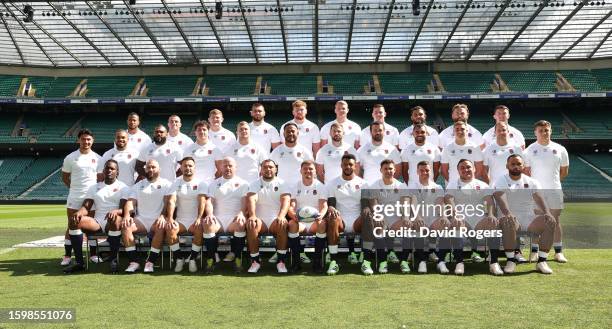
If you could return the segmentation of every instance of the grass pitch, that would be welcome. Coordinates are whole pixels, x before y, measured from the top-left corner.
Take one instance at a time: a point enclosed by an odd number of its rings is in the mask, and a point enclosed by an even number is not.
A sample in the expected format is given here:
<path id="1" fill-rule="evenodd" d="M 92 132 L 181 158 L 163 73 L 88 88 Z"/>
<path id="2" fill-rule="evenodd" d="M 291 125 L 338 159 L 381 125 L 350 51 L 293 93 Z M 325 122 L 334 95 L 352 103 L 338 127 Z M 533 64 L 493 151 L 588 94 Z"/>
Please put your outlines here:
<path id="1" fill-rule="evenodd" d="M 398 265 L 390 265 L 391 274 L 362 277 L 357 267 L 341 262 L 341 274 L 334 277 L 318 276 L 309 274 L 282 276 L 274 275 L 274 267 L 266 262 L 260 275 L 234 275 L 228 266 L 221 265 L 213 275 L 174 273 L 157 269 L 154 275 L 107 275 L 107 264 L 93 266 L 87 274 L 64 276 L 58 264 L 63 249 L 11 249 L 14 244 L 63 234 L 65 227 L 65 209 L 61 206 L 20 206 L 0 206 L 0 307 L 72 307 L 77 309 L 77 322 L 70 324 L 0 324 L 0 328 L 58 327 L 101 328 L 214 328 L 219 327 L 242 328 L 345 328 L 489 328 L 493 327 L 550 328 L 612 328 L 612 289 L 609 276 L 612 271 L 612 249 L 566 249 L 570 264 L 551 264 L 555 274 L 546 276 L 535 273 L 533 264 L 520 265 L 515 276 L 491 277 L 486 264 L 466 264 L 466 277 L 440 276 L 430 263 L 428 275 L 400 275 Z M 611 235 L 604 234 L 612 230 L 612 204 L 568 204 L 563 216 L 567 235 L 578 236 L 567 243 L 576 246 L 597 244 L 607 246 Z M 593 231 L 604 232 L 589 241 L 581 236 Z"/>

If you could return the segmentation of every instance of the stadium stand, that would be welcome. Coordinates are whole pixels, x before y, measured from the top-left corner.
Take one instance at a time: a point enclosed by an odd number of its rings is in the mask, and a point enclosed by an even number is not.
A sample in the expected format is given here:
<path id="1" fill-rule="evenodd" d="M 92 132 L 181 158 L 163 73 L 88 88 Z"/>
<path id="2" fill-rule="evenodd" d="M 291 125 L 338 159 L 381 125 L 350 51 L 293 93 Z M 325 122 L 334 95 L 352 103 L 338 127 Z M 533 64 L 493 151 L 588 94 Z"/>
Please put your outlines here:
<path id="1" fill-rule="evenodd" d="M 84 78 L 80 77 L 63 77 L 61 78 L 57 78 L 54 82 L 50 89 L 47 93 L 47 97 L 52 98 L 65 98 L 69 96 L 74 90 L 77 86 Z"/>
<path id="2" fill-rule="evenodd" d="M 275 95 L 312 95 L 317 93 L 317 84 L 316 75 L 310 75 L 266 75 L 262 76 L 262 81 L 266 81 L 269 86 L 271 87 L 270 94 Z"/>
<path id="3" fill-rule="evenodd" d="M 568 177 L 563 182 L 566 197 L 575 198 L 596 198 L 609 197 L 612 193 L 612 182 L 608 180 L 574 154 L 570 154 L 570 169 Z"/>
<path id="4" fill-rule="evenodd" d="M 591 72 L 597 80 L 602 89 L 608 91 L 612 90 L 612 69 L 595 69 L 597 70 L 592 70 Z"/>
<path id="5" fill-rule="evenodd" d="M 449 72 L 445 73 L 438 73 L 447 92 L 474 93 L 489 93 L 492 91 L 490 85 L 494 78 L 494 72 Z"/>
<path id="6" fill-rule="evenodd" d="M 36 98 L 41 98 L 48 97 L 48 93 L 49 91 L 55 83 L 55 78 L 51 77 L 41 76 L 28 76 L 28 82 L 32 84 L 33 88 L 36 90 L 35 95 Z"/>
<path id="7" fill-rule="evenodd" d="M 176 76 L 149 76 L 145 77 L 145 81 L 146 85 L 149 90 L 147 96 L 151 97 L 158 96 L 186 96 L 191 95 L 199 77 L 197 76 Z"/>
<path id="8" fill-rule="evenodd" d="M 7 188 L 15 179 L 18 176 L 32 163 L 34 159 L 30 157 L 4 157 L 0 166 L 0 195 L 2 198 L 9 197 L 6 191 Z"/>
<path id="9" fill-rule="evenodd" d="M 203 81 L 209 89 L 209 96 L 245 96 L 254 94 L 256 84 L 257 76 L 253 75 L 205 75 Z"/>
<path id="10" fill-rule="evenodd" d="M 23 122 L 26 128 L 24 131 L 31 137 L 30 142 L 34 141 L 38 143 L 74 143 L 74 137 L 67 135 L 68 131 L 76 122 L 80 118 L 80 114 L 72 114 L 68 113 L 64 114 L 48 115 L 41 115 L 38 113 L 29 113 L 24 116 Z"/>
<path id="11" fill-rule="evenodd" d="M 580 154 L 580 156 L 588 162 L 612 177 L 612 153 L 591 153 L 589 154 Z"/>
<path id="12" fill-rule="evenodd" d="M 381 84 L 382 92 L 386 94 L 422 93 L 427 93 L 427 86 L 430 82 L 432 75 L 431 73 L 382 73 L 378 74 Z"/>
<path id="13" fill-rule="evenodd" d="M 35 189 L 29 193 L 23 198 L 33 200 L 65 200 L 68 195 L 68 189 L 63 183 L 61 179 L 61 170 L 49 177 L 46 181 L 41 184 Z"/>
<path id="14" fill-rule="evenodd" d="M 596 113 L 585 110 L 577 109 L 573 111 L 566 111 L 564 112 L 579 129 L 579 131 L 569 133 L 568 137 L 572 139 L 601 139 L 603 138 L 607 139 L 612 138 L 612 130 L 601 119 L 607 116 L 603 113 Z"/>
<path id="15" fill-rule="evenodd" d="M 345 95 L 359 95 L 364 94 L 364 86 L 367 86 L 369 81 L 374 80 L 371 74 L 323 74 L 323 80 L 328 82 L 329 85 L 333 86 L 334 94 Z"/>
<path id="16" fill-rule="evenodd" d="M 121 128 L 126 129 L 126 116 L 116 115 L 110 115 L 107 113 L 90 113 L 85 115 L 85 116 L 81 122 L 80 127 L 90 129 L 94 135 L 95 142 L 101 142 L 112 143 L 114 140 L 114 134 L 116 130 Z M 145 123 L 140 129 L 146 129 Z M 72 140 L 75 140 L 75 137 L 71 137 Z"/>
<path id="17" fill-rule="evenodd" d="M 505 71 L 500 73 L 500 75 L 509 87 L 511 91 L 530 92 L 555 92 L 556 90 L 555 85 L 556 77 L 553 71 Z"/>
<path id="18" fill-rule="evenodd" d="M 20 83 L 22 77 L 19 76 L 0 75 L 0 97 L 14 97 L 17 93 Z"/>
<path id="19" fill-rule="evenodd" d="M 2 190 L 2 197 L 16 197 L 60 167 L 63 159 L 56 157 L 42 157 L 30 160 L 29 164 L 26 159 L 14 165 L 21 165 L 22 171 L 11 180 Z"/>
<path id="20" fill-rule="evenodd" d="M 595 76 L 588 71 L 584 70 L 575 70 L 571 71 L 559 71 L 572 85 L 577 91 L 602 91 L 603 89 L 599 84 Z"/>
<path id="21" fill-rule="evenodd" d="M 85 97 L 93 98 L 116 97 L 123 97 L 128 96 L 138 81 L 140 77 L 130 76 L 113 76 L 109 77 L 89 77 L 87 84 L 88 92 Z"/>

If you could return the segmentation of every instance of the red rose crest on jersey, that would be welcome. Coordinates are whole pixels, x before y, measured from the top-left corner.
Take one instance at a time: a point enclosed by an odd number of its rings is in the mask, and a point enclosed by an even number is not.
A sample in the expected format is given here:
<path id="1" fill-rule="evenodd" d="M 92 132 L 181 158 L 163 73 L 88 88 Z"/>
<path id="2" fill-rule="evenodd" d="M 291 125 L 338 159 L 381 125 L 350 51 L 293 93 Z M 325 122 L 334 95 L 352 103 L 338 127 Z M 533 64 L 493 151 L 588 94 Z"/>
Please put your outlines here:
<path id="1" fill-rule="evenodd" d="M 132 157 L 131 153 L 130 155 L 129 153 L 127 156 L 128 159 L 131 159 Z"/>
<path id="2" fill-rule="evenodd" d="M 212 150 L 208 150 L 208 154 L 211 155 L 212 154 Z"/>
<path id="3" fill-rule="evenodd" d="M 197 191 L 197 185 L 193 185 L 192 189 L 195 191 L 196 189 Z"/>
<path id="4" fill-rule="evenodd" d="M 139 143 L 143 140 L 140 138 L 138 138 L 137 141 Z"/>
<path id="5" fill-rule="evenodd" d="M 475 188 L 478 192 L 481 188 L 478 184 Z"/>
<path id="6" fill-rule="evenodd" d="M 348 128 L 350 130 L 353 128 L 352 125 L 349 125 Z"/>
<path id="7" fill-rule="evenodd" d="M 157 185 L 156 187 L 157 189 L 161 189 L 161 185 Z"/>
<path id="8" fill-rule="evenodd" d="M 427 153 L 430 154 L 432 153 L 432 150 L 431 149 L 427 149 Z"/>
<path id="9" fill-rule="evenodd" d="M 395 192 L 396 194 L 400 192 L 399 191 L 396 187 L 394 190 L 394 194 Z"/>
<path id="10" fill-rule="evenodd" d="M 386 135 L 390 135 L 390 131 L 387 130 L 386 133 Z"/>
<path id="11" fill-rule="evenodd" d="M 553 152 L 553 154 L 557 154 L 557 150 L 555 150 L 557 149 L 553 150 L 552 154 Z"/>
<path id="12" fill-rule="evenodd" d="M 92 163 L 96 164 L 94 163 L 96 163 L 96 159 L 92 159 Z"/>
<path id="13" fill-rule="evenodd" d="M 509 135 L 512 139 L 514 136 L 511 132 Z"/>
<path id="14" fill-rule="evenodd" d="M 315 190 L 317 189 L 313 190 L 312 194 L 315 195 L 317 195 L 317 190 Z"/>
<path id="15" fill-rule="evenodd" d="M 235 183 L 234 186 L 235 187 L 239 187 L 239 183 Z"/>
<path id="16" fill-rule="evenodd" d="M 221 136 L 221 140 L 225 140 L 225 136 Z"/>
<path id="17" fill-rule="evenodd" d="M 267 134 L 268 131 L 266 130 L 268 129 L 264 129 L 263 132 L 265 134 Z"/>
<path id="18" fill-rule="evenodd" d="M 472 137 L 472 133 L 468 133 L 468 137 L 472 138 L 470 137 Z"/>
<path id="19" fill-rule="evenodd" d="M 388 151 L 390 150 L 386 149 L 384 150 L 385 154 L 388 154 L 390 152 Z"/>
<path id="20" fill-rule="evenodd" d="M 302 153 L 301 152 L 297 152 L 297 157 L 302 157 Z"/>
<path id="21" fill-rule="evenodd" d="M 255 149 L 253 148 L 250 150 L 252 154 L 255 154 Z"/>
<path id="22" fill-rule="evenodd" d="M 524 186 L 524 188 L 529 188 L 529 184 L 527 183 L 525 183 Z"/>
<path id="23" fill-rule="evenodd" d="M 360 189 L 360 187 L 357 183 L 357 185 L 355 185 L 355 189 L 358 190 Z"/>
<path id="24" fill-rule="evenodd" d="M 119 189 L 115 188 L 114 187 L 113 192 L 117 192 L 118 190 Z"/>
<path id="25" fill-rule="evenodd" d="M 305 130 L 307 133 L 311 130 L 309 128 L 305 128 Z"/>
<path id="26" fill-rule="evenodd" d="M 345 155 L 350 153 L 346 150 L 344 152 Z"/>

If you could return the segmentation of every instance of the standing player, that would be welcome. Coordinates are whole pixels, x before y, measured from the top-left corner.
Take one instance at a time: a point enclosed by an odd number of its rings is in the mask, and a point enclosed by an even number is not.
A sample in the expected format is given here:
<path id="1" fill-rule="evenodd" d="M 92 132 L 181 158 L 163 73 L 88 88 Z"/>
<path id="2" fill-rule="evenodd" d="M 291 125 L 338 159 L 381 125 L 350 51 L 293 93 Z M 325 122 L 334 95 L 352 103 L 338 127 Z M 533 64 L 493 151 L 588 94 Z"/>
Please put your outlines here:
<path id="1" fill-rule="evenodd" d="M 331 143 L 328 143 L 321 147 L 316 155 L 316 161 L 317 175 L 320 181 L 323 182 L 330 181 L 341 175 L 341 159 L 344 154 L 351 154 L 356 155 L 357 153 L 356 149 L 349 144 L 343 141 L 344 129 L 339 123 L 334 123 L 330 128 Z M 356 171 L 359 172 L 359 163 L 357 163 Z"/>
<path id="2" fill-rule="evenodd" d="M 179 147 L 184 151 L 192 144 L 193 144 L 193 140 L 185 134 L 181 133 L 182 122 L 179 116 L 173 113 L 168 119 L 168 132 L 167 141 L 172 144 L 174 144 Z"/>
<path id="3" fill-rule="evenodd" d="M 241 271 L 242 265 L 242 260 L 241 255 L 245 245 L 246 233 L 245 227 L 246 219 L 246 208 L 245 197 L 249 189 L 249 185 L 247 182 L 236 175 L 236 163 L 234 159 L 226 156 L 222 161 L 222 176 L 218 178 L 209 186 L 208 197 L 210 197 L 213 207 L 213 217 L 207 217 L 204 221 L 204 228 L 209 238 L 214 238 L 216 233 L 221 232 L 232 233 L 231 250 L 225 257 L 223 261 L 228 262 L 235 261 L 235 266 L 237 272 Z M 210 269 L 213 264 L 210 257 L 206 266 Z"/>
<path id="4" fill-rule="evenodd" d="M 117 179 L 119 168 L 117 161 L 111 159 L 106 161 L 103 171 L 104 181 L 92 186 L 89 190 L 85 199 L 81 207 L 72 217 L 69 225 L 69 231 L 72 244 L 74 247 L 76 255 L 82 255 L 83 231 L 92 232 L 97 232 L 103 229 L 108 233 L 108 239 L 110 246 L 110 254 L 108 258 L 111 260 L 110 266 L 112 273 L 116 273 L 118 269 L 118 262 L 117 257 L 120 245 L 121 225 L 123 213 L 123 208 L 129 193 L 129 187 L 125 184 Z M 64 269 L 65 273 L 79 272 L 84 270 L 83 259 L 77 256 L 77 260 L 75 264 Z M 88 216 L 95 204 L 95 215 L 93 218 Z"/>
<path id="5" fill-rule="evenodd" d="M 372 141 L 369 143 L 365 144 L 358 150 L 357 155 L 360 161 L 364 180 L 367 182 L 374 182 L 380 178 L 380 165 L 381 161 L 388 159 L 392 160 L 396 167 L 395 174 L 399 177 L 401 170 L 401 158 L 398 149 L 384 140 L 385 132 L 385 125 L 381 122 L 374 121 L 370 126 Z"/>
<path id="6" fill-rule="evenodd" d="M 290 187 L 281 179 L 276 176 L 277 168 L 276 163 L 272 160 L 263 160 L 261 167 L 261 177 L 250 183 L 249 190 L 247 197 L 247 207 L 249 216 L 246 223 L 248 244 L 251 260 L 251 265 L 247 272 L 252 273 L 257 273 L 261 266 L 261 262 L 259 256 L 259 234 L 268 232 L 272 233 L 276 239 L 276 249 L 278 256 L 277 264 L 276 265 L 278 273 L 287 273 L 286 263 L 287 243 L 287 230 L 288 222 L 286 217 L 290 204 Z"/>
<path id="7" fill-rule="evenodd" d="M 209 125 L 207 121 L 199 121 L 194 126 L 196 137 L 196 142 L 190 146 L 184 153 L 184 155 L 192 157 L 196 162 L 195 179 L 209 184 L 216 178 L 220 176 L 221 168 L 222 152 L 215 144 L 208 139 Z"/>
<path id="8" fill-rule="evenodd" d="M 324 185 L 315 176 L 315 162 L 308 160 L 302 163 L 300 171 L 301 175 L 301 179 L 292 190 L 291 195 L 292 197 L 288 214 L 290 220 L 288 228 L 288 244 L 292 254 L 292 270 L 299 270 L 301 262 L 308 263 L 310 261 L 302 251 L 300 244 L 300 234 L 315 235 L 315 248 L 313 270 L 316 274 L 323 271 L 322 257 L 327 236 L 324 218 L 327 212 L 327 191 Z M 319 211 L 319 215 L 312 223 L 305 223 L 298 221 L 297 212 L 301 207 L 313 207 Z"/>
<path id="9" fill-rule="evenodd" d="M 454 123 L 461 121 L 465 123 L 466 127 L 466 139 L 470 142 L 480 147 L 483 143 L 482 134 L 475 128 L 467 123 L 469 118 L 469 110 L 466 104 L 455 104 L 452 108 L 452 112 L 451 116 Z M 439 135 L 439 146 L 442 150 L 449 144 L 455 140 L 455 131 L 454 125 L 448 127 L 442 131 Z"/>
<path id="10" fill-rule="evenodd" d="M 87 129 L 81 129 L 77 135 L 79 145 L 79 149 L 71 153 L 64 159 L 62 169 L 62 181 L 69 189 L 68 197 L 66 205 L 67 211 L 67 222 L 69 228 L 72 219 L 75 214 L 81 207 L 90 188 L 96 185 L 97 179 L 97 168 L 101 157 L 91 149 L 95 139 L 92 132 Z M 82 234 L 74 232 L 71 234 L 67 228 L 64 241 L 65 253 L 60 265 L 65 266 L 70 265 L 73 246 L 75 251 L 76 262 L 82 264 L 82 249 L 72 243 L 77 241 L 80 234 L 82 244 Z"/>
<path id="11" fill-rule="evenodd" d="M 140 118 L 138 114 L 134 112 L 132 112 L 128 115 L 127 119 L 129 146 L 131 148 L 135 148 L 140 153 L 145 148 L 152 142 L 151 138 L 143 131 L 139 128 L 140 124 Z"/>
<path id="12" fill-rule="evenodd" d="M 139 175 L 139 179 L 145 178 L 144 166 L 147 161 L 153 159 L 158 163 L 161 177 L 171 182 L 173 182 L 179 174 L 177 171 L 178 162 L 183 158 L 183 152 L 181 148 L 167 141 L 167 130 L 161 123 L 155 126 L 153 142 L 140 153 L 138 159 L 137 159 L 135 168 Z"/>
<path id="13" fill-rule="evenodd" d="M 226 152 L 230 145 L 232 145 L 236 140 L 234 134 L 230 131 L 222 126 L 224 120 L 223 115 L 221 111 L 217 109 L 214 109 L 209 112 L 209 116 L 208 120 L 210 124 L 210 127 L 208 135 L 210 140 L 224 153 Z"/>
<path id="14" fill-rule="evenodd" d="M 237 129 L 238 141 L 229 147 L 225 156 L 232 157 L 236 162 L 237 166 L 237 170 L 236 174 L 241 178 L 248 182 L 256 180 L 259 176 L 259 168 L 262 161 L 266 159 L 268 153 L 261 149 L 260 144 L 255 143 L 251 138 L 249 124 L 244 121 L 238 122 Z"/>
<path id="15" fill-rule="evenodd" d="M 312 154 L 309 149 L 298 143 L 299 133 L 298 126 L 294 123 L 289 122 L 283 126 L 283 130 L 284 144 L 274 149 L 269 158 L 279 165 L 277 169 L 278 177 L 291 187 L 299 181 L 300 177 L 295 173 L 298 173 L 302 162 L 306 160 L 313 160 Z"/>
<path id="16" fill-rule="evenodd" d="M 132 186 L 135 181 L 135 165 L 139 155 L 137 148 L 128 148 L 128 135 L 127 131 L 120 129 L 115 132 L 115 147 L 105 152 L 103 155 L 99 165 L 98 171 L 102 172 L 107 161 L 111 159 L 115 160 L 119 166 L 118 171 L 118 179 L 128 186 Z"/>
<path id="17" fill-rule="evenodd" d="M 327 144 L 330 133 L 330 129 L 332 124 L 336 123 L 340 124 L 343 128 L 344 132 L 344 141 L 348 144 L 352 146 L 356 149 L 360 148 L 359 147 L 359 137 L 361 130 L 360 126 L 356 123 L 348 119 L 348 114 L 349 110 L 347 102 L 343 101 L 337 101 L 335 105 L 335 109 L 336 119 L 327 123 L 321 128 L 320 133 L 321 143 L 321 147 Z"/>
<path id="18" fill-rule="evenodd" d="M 489 178 L 486 180 L 492 183 L 497 181 L 497 179 L 507 173 L 506 164 L 508 156 L 515 154 L 522 155 L 522 150 L 520 145 L 509 143 L 508 136 L 509 138 L 509 131 L 507 123 L 500 121 L 495 126 L 495 140 L 488 144 L 483 151 L 484 174 Z"/>
<path id="19" fill-rule="evenodd" d="M 385 124 L 385 140 L 395 146 L 399 148 L 399 133 L 398 129 L 391 125 L 385 122 L 386 114 L 385 107 L 381 104 L 373 104 L 372 115 L 373 121 L 377 121 L 381 122 Z M 370 127 L 368 126 L 361 131 L 359 139 L 360 145 L 364 145 L 372 140 L 370 132 Z"/>
<path id="20" fill-rule="evenodd" d="M 428 162 L 433 172 L 431 172 L 433 180 L 437 180 L 440 166 L 441 153 L 437 145 L 432 144 L 429 142 L 426 127 L 424 124 L 414 124 L 412 132 L 414 141 L 401 151 L 402 169 L 402 174 L 404 182 L 410 183 L 411 177 L 417 180 L 417 164 L 423 161 Z"/>
<path id="21" fill-rule="evenodd" d="M 337 263 L 338 245 L 340 232 L 344 232 L 348 235 L 347 239 L 349 250 L 349 254 L 348 259 L 350 264 L 358 264 L 358 258 L 354 251 L 354 238 L 353 233 L 361 233 L 361 221 L 360 217 L 361 211 L 361 190 L 366 184 L 364 180 L 355 174 L 355 170 L 357 162 L 355 156 L 351 154 L 344 154 L 341 160 L 342 175 L 326 183 L 326 188 L 328 193 L 327 231 L 328 247 L 331 259 L 327 272 L 328 275 L 336 275 L 339 271 L 339 266 Z M 369 260 L 365 260 L 362 265 L 362 272 L 367 275 L 373 274 Z"/>
<path id="22" fill-rule="evenodd" d="M 547 263 L 547 257 L 554 238 L 555 227 L 557 222 L 553 215 L 544 198 L 541 194 L 541 184 L 536 180 L 523 174 L 523 160 L 520 155 L 515 154 L 508 157 L 507 163 L 508 173 L 497 180 L 493 186 L 495 190 L 494 194 L 500 215 L 500 225 L 503 236 L 503 243 L 507 258 L 507 262 L 504 268 L 504 273 L 514 273 L 518 261 L 514 258 L 515 254 L 514 249 L 516 241 L 516 231 L 526 231 L 539 236 L 541 250 L 535 254 L 538 255 L 536 270 L 544 274 L 549 274 L 553 272 Z M 491 264 L 497 263 L 497 256 L 491 258 Z M 541 214 L 536 216 L 533 209 L 539 209 Z"/>
<path id="23" fill-rule="evenodd" d="M 427 138 L 428 142 L 432 144 L 437 146 L 439 145 L 438 134 L 437 130 L 431 127 L 426 125 L 426 121 L 427 117 L 426 113 L 423 107 L 419 106 L 416 106 L 410 109 L 412 125 L 408 127 L 401 132 L 399 136 L 399 147 L 402 151 L 410 144 L 414 143 L 413 131 L 414 125 L 419 124 L 424 125 L 427 134 Z"/>
<path id="24" fill-rule="evenodd" d="M 252 138 L 255 143 L 261 146 L 262 150 L 268 153 L 281 144 L 280 136 L 278 130 L 270 124 L 264 121 L 266 113 L 263 105 L 259 103 L 254 103 L 251 108 L 250 114 L 252 119 L 251 123 L 249 123 Z"/>
<path id="25" fill-rule="evenodd" d="M 299 136 L 297 143 L 310 150 L 312 154 L 316 154 L 320 147 L 320 134 L 318 126 L 306 118 L 307 112 L 307 106 L 305 102 L 300 100 L 297 100 L 292 103 L 292 109 L 293 119 L 287 122 L 281 126 L 280 131 L 284 132 L 286 125 L 290 123 L 296 125 L 299 131 Z M 284 135 L 281 135 L 282 142 L 285 143 Z"/>
<path id="26" fill-rule="evenodd" d="M 483 140 L 484 144 L 483 148 L 494 143 L 496 139 L 496 128 L 498 123 L 504 122 L 507 126 L 507 140 L 510 145 L 515 145 L 523 149 L 525 148 L 525 140 L 523 134 L 517 129 L 509 125 L 508 121 L 510 117 L 510 112 L 508 107 L 504 105 L 497 105 L 494 110 L 494 114 L 493 117 L 496 121 L 496 125 L 495 125 L 483 134 Z"/>
<path id="27" fill-rule="evenodd" d="M 541 120 L 534 124 L 534 133 L 537 139 L 536 142 L 532 143 L 525 151 L 525 160 L 526 172 L 540 183 L 541 187 L 544 191 L 543 196 L 550 210 L 556 221 L 553 247 L 555 251 L 554 259 L 558 262 L 563 263 L 568 262 L 562 252 L 562 230 L 560 222 L 560 217 L 563 207 L 564 209 L 562 186 L 561 182 L 569 174 L 569 159 L 567 150 L 561 145 L 551 141 L 552 127 L 549 121 Z M 537 249 L 537 246 L 532 246 L 532 249 Z"/>
<path id="28" fill-rule="evenodd" d="M 175 255 L 175 272 L 182 272 L 186 259 L 189 259 L 189 272 L 193 273 L 197 271 L 197 266 L 196 259 L 202 248 L 203 243 L 202 238 L 204 233 L 203 226 L 203 217 L 211 215 L 212 206 L 206 196 L 208 189 L 208 185 L 204 182 L 195 180 L 196 163 L 194 159 L 190 157 L 186 157 L 181 160 L 181 168 L 182 176 L 177 178 L 173 183 L 171 189 L 173 193 L 170 203 L 175 203 L 176 215 L 176 224 L 169 229 L 166 239 L 170 248 Z M 192 248 L 190 253 L 185 253 L 180 250 L 179 239 L 179 235 L 188 231 L 193 234 Z"/>
<path id="29" fill-rule="evenodd" d="M 441 154 L 441 173 L 445 180 L 447 187 L 450 182 L 455 181 L 459 178 L 457 167 L 459 160 L 464 159 L 470 160 L 475 164 L 476 174 L 477 178 L 483 177 L 483 156 L 479 146 L 470 142 L 467 138 L 467 124 L 462 121 L 457 121 L 452 127 L 456 130 L 453 134 L 455 138 L 453 142 L 446 145 Z"/>
<path id="30" fill-rule="evenodd" d="M 177 224 L 173 218 L 175 206 L 171 199 L 174 194 L 172 190 L 172 183 L 160 176 L 160 168 L 157 160 L 151 159 L 145 163 L 145 178 L 131 187 L 129 199 L 126 203 L 123 211 L 124 217 L 122 231 L 123 243 L 130 262 L 125 271 L 129 273 L 135 273 L 140 267 L 137 257 L 134 234 L 152 234 L 152 238 L 150 250 L 144 269 L 144 273 L 152 273 L 154 269 L 154 264 L 159 256 L 164 238 Z M 137 214 L 133 218 L 132 213 Z"/>

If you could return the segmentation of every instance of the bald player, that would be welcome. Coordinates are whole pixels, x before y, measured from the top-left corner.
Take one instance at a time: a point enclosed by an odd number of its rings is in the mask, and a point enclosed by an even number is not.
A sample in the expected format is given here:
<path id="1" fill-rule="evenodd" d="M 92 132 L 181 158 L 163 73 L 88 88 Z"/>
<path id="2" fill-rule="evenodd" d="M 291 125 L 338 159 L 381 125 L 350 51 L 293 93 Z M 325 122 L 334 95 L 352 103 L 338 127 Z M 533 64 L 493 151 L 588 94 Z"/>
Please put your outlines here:
<path id="1" fill-rule="evenodd" d="M 120 129 L 115 132 L 114 147 L 104 153 L 98 167 L 98 172 L 102 173 L 106 162 L 111 159 L 115 160 L 119 166 L 118 171 L 118 179 L 128 186 L 132 186 L 135 182 L 136 177 L 135 166 L 140 152 L 135 148 L 128 148 L 128 141 L 129 139 L 127 131 Z"/>
<path id="2" fill-rule="evenodd" d="M 194 143 L 192 139 L 188 136 L 180 131 L 182 124 L 181 120 L 179 116 L 173 113 L 168 119 L 168 132 L 167 141 L 172 144 L 174 144 L 179 147 L 184 151 L 192 144 Z"/>
<path id="3" fill-rule="evenodd" d="M 400 155 L 402 162 L 402 175 L 404 182 L 410 183 L 411 179 L 418 179 L 417 166 L 421 161 L 425 161 L 429 163 L 433 181 L 437 180 L 439 173 L 441 154 L 438 146 L 429 142 L 426 127 L 424 124 L 415 124 L 412 131 L 414 142 L 403 149 Z"/>
<path id="4" fill-rule="evenodd" d="M 334 111 L 336 115 L 336 119 L 325 124 L 320 130 L 321 146 L 323 146 L 328 143 L 328 139 L 330 135 L 330 129 L 332 124 L 336 123 L 340 124 L 343 128 L 344 132 L 344 141 L 348 144 L 352 146 L 356 149 L 358 149 L 360 144 L 359 138 L 361 131 L 360 126 L 355 122 L 348 119 L 349 108 L 347 101 L 337 101 L 335 104 Z"/>

